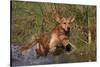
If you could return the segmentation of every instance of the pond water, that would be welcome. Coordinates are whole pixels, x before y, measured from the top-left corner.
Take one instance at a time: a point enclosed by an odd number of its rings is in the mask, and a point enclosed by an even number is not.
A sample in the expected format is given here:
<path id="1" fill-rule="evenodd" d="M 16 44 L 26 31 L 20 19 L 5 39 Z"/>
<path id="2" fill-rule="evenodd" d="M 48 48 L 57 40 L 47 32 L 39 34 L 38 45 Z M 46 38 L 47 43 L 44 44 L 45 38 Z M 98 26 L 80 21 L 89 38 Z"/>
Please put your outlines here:
<path id="1" fill-rule="evenodd" d="M 58 50 L 57 52 L 60 52 L 60 54 L 58 53 L 58 55 L 54 55 L 42 56 L 38 58 L 37 57 L 34 47 L 30 49 L 28 49 L 25 53 L 25 55 L 22 55 L 19 50 L 20 46 L 16 45 L 12 44 L 14 45 L 11 45 L 11 66 L 15 67 L 16 66 L 21 66 L 36 65 L 51 64 L 65 63 L 76 62 L 88 61 L 88 57 L 86 55 L 85 56 L 83 52 L 83 55 L 80 55 L 80 53 L 76 53 L 75 55 L 75 53 L 71 53 L 71 55 L 69 51 L 65 52 L 60 50 L 61 51 Z"/>

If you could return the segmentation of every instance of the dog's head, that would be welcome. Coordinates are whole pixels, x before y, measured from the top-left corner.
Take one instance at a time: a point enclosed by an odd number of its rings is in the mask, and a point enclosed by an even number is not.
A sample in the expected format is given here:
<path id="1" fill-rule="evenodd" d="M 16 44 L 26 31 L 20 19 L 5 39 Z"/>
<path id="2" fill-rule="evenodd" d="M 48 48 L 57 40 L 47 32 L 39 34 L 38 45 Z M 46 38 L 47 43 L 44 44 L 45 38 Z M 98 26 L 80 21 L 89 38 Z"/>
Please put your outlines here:
<path id="1" fill-rule="evenodd" d="M 64 17 L 56 16 L 55 19 L 66 32 L 68 30 L 75 19 L 76 18 L 71 16 L 69 17 Z"/>

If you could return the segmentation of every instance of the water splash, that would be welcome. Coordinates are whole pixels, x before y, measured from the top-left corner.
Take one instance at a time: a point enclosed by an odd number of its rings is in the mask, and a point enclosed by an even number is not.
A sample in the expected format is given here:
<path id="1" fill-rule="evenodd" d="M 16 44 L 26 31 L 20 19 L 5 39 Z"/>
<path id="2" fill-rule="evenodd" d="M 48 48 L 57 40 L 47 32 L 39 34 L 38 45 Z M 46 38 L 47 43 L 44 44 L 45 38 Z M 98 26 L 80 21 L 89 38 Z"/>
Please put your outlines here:
<path id="1" fill-rule="evenodd" d="M 41 57 L 37 58 L 36 56 L 37 56 L 34 48 L 28 49 L 24 56 L 21 54 L 18 48 L 20 47 L 16 45 L 11 45 L 11 62 L 12 60 L 11 65 L 14 66 L 21 66 L 32 65 L 45 64 L 50 64 L 54 63 L 54 58 L 51 56 Z"/>

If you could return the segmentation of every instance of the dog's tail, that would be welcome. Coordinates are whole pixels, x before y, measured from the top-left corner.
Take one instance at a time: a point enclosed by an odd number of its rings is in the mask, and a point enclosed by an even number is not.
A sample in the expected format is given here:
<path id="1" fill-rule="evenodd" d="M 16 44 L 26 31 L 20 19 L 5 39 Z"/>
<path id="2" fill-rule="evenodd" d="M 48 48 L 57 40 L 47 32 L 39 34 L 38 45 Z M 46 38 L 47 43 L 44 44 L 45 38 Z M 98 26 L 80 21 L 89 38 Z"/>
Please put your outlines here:
<path id="1" fill-rule="evenodd" d="M 33 38 L 28 44 L 23 45 L 20 49 L 21 53 L 22 52 L 28 49 L 34 47 L 32 46 L 36 45 L 37 41 L 37 38 Z"/>

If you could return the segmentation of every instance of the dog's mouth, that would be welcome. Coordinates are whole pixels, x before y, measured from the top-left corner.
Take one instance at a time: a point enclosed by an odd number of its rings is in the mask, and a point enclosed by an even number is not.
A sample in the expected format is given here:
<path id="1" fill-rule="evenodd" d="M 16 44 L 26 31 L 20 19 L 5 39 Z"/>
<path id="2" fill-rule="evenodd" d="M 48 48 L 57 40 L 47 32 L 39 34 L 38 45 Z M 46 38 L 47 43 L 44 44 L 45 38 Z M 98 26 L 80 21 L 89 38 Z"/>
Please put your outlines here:
<path id="1" fill-rule="evenodd" d="M 67 30 L 64 29 L 64 31 L 65 35 L 70 36 L 70 27 L 67 27 Z"/>
<path id="2" fill-rule="evenodd" d="M 65 29 L 65 31 L 68 31 L 70 28 L 70 26 L 66 26 Z"/>
<path id="3" fill-rule="evenodd" d="M 68 28 L 64 29 L 64 31 L 69 31 L 70 29 L 70 27 L 66 27 Z"/>
<path id="4" fill-rule="evenodd" d="M 70 27 L 67 27 L 68 32 L 70 29 Z"/>

